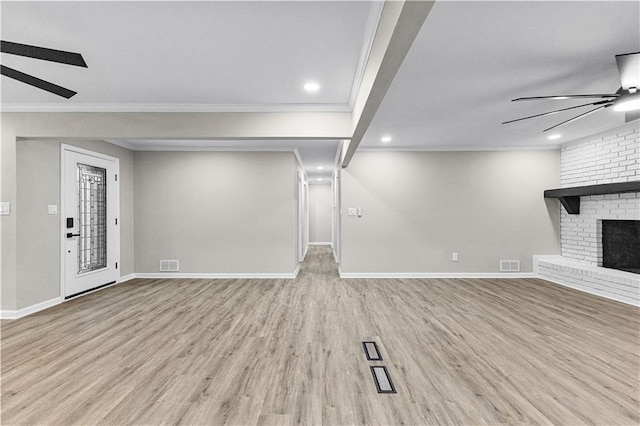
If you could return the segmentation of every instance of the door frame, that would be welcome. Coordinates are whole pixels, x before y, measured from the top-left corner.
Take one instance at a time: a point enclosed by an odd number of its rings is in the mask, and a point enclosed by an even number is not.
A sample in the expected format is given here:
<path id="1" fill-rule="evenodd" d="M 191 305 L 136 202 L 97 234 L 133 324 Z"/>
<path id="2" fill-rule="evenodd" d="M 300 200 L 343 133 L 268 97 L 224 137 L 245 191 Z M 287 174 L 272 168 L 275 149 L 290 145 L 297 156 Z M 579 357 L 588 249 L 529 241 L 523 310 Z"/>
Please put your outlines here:
<path id="1" fill-rule="evenodd" d="M 65 301 L 66 293 L 66 239 L 65 235 L 67 211 L 66 210 L 66 199 L 65 180 L 66 176 L 65 157 L 65 152 L 69 151 L 93 157 L 100 159 L 114 162 L 116 167 L 116 175 L 120 175 L 119 162 L 119 158 L 114 157 L 75 146 L 66 144 L 61 144 L 60 151 L 60 180 L 59 184 L 60 192 L 60 228 L 59 232 L 60 244 L 60 297 Z M 121 274 L 120 253 L 121 249 L 120 244 L 120 179 L 115 186 L 115 207 L 116 217 L 119 221 L 115 231 L 115 256 L 119 265 L 116 271 L 116 281 L 113 285 L 119 283 Z M 104 286 L 83 293 L 77 296 L 84 295 L 110 286 Z"/>

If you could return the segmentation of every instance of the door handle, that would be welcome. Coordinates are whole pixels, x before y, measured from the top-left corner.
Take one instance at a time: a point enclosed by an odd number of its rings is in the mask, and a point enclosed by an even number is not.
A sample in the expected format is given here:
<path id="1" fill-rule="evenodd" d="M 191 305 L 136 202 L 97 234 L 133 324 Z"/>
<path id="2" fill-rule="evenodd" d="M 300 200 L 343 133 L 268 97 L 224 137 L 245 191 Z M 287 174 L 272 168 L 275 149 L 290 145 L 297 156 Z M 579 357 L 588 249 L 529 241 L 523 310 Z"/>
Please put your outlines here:
<path id="1" fill-rule="evenodd" d="M 76 236 L 80 236 L 80 234 L 67 233 L 66 236 L 67 238 L 71 238 Z"/>

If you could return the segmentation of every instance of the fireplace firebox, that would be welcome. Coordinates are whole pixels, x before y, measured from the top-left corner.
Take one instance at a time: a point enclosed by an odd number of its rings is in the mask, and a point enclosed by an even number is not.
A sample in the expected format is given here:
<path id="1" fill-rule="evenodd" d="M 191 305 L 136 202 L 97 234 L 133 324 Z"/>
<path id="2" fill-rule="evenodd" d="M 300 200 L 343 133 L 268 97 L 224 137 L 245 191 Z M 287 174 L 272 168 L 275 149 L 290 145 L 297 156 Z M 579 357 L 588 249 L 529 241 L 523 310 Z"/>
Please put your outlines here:
<path id="1" fill-rule="evenodd" d="M 640 274 L 640 220 L 602 220 L 602 266 L 608 268 Z"/>

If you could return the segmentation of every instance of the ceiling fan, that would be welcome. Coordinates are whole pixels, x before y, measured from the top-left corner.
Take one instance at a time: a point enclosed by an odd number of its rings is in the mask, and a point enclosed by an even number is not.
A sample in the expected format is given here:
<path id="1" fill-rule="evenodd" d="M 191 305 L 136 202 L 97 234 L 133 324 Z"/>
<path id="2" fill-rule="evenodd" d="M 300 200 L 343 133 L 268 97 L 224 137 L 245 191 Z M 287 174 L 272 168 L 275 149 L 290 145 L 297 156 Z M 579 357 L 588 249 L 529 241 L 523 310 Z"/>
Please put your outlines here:
<path id="1" fill-rule="evenodd" d="M 87 68 L 87 65 L 81 54 L 35 46 L 11 42 L 2 40 L 0 43 L 0 51 L 4 53 L 58 63 Z M 74 96 L 77 92 L 52 83 L 0 64 L 0 74 L 24 83 L 68 99 Z"/>
<path id="2" fill-rule="evenodd" d="M 528 97 L 523 97 L 511 100 L 514 102 L 519 101 L 537 100 L 546 99 L 554 100 L 577 99 L 603 99 L 598 101 L 560 109 L 504 122 L 501 124 L 506 124 L 538 117 L 550 115 L 574 109 L 590 106 L 596 107 L 579 115 L 548 128 L 543 131 L 545 132 L 566 124 L 576 121 L 598 111 L 611 107 L 616 111 L 627 112 L 635 112 L 640 111 L 640 52 L 634 53 L 615 55 L 617 65 L 619 72 L 622 86 L 615 93 L 609 94 L 593 94 L 559 95 Z M 627 121 L 637 118 L 636 112 L 632 114 L 627 114 Z"/>

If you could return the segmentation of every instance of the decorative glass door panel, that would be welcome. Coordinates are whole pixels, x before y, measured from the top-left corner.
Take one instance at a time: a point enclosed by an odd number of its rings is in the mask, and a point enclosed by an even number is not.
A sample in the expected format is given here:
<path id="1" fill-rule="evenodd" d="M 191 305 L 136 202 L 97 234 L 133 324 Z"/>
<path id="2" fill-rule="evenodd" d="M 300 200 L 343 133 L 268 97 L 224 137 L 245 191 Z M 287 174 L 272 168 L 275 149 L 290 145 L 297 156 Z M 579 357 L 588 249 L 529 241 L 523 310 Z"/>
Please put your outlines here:
<path id="1" fill-rule="evenodd" d="M 63 145 L 63 178 L 62 183 L 63 215 L 63 264 L 64 270 L 62 288 L 64 297 L 72 297 L 115 282 L 119 279 L 118 263 L 119 251 L 118 210 L 118 160 L 113 158 L 74 147 Z"/>
<path id="2" fill-rule="evenodd" d="M 85 273 L 107 267 L 107 201 L 106 196 L 107 192 L 106 169 L 78 163 L 78 219 L 79 223 L 78 254 L 78 274 Z"/>

